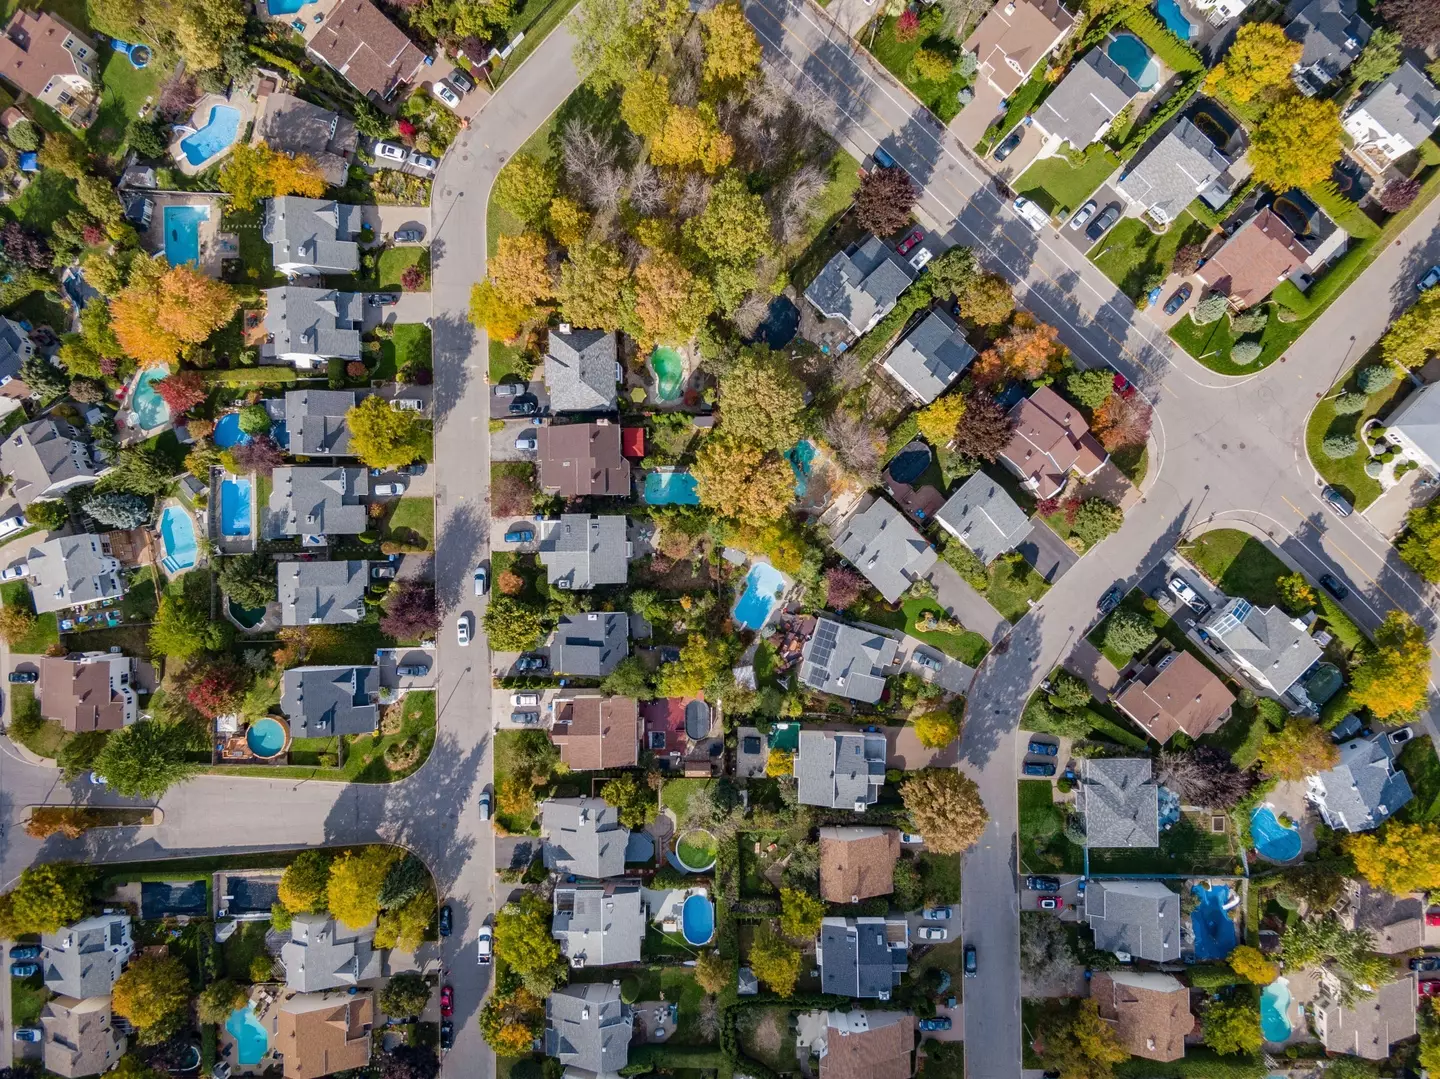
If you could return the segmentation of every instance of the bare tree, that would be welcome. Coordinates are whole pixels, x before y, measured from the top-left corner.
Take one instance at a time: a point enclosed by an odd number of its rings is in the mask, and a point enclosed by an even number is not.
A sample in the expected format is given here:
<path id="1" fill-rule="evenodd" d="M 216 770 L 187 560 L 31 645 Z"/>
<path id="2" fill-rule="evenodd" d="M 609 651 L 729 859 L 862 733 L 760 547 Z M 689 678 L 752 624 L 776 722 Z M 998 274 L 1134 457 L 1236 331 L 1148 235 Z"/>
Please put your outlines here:
<path id="1" fill-rule="evenodd" d="M 792 85 L 791 100 L 797 112 L 812 124 L 823 128 L 825 122 L 833 113 L 836 107 L 835 103 L 814 81 L 807 77 L 802 77 Z"/>
<path id="2" fill-rule="evenodd" d="M 991 0 L 941 0 L 941 6 L 946 16 L 945 27 L 947 33 L 957 40 L 964 40 L 969 30 L 992 6 Z"/>
<path id="3" fill-rule="evenodd" d="M 625 176 L 619 165 L 620 159 L 619 147 L 577 118 L 573 118 L 565 124 L 561 139 L 561 161 L 568 183 L 584 203 L 594 209 L 613 209 L 618 203 Z"/>
<path id="4" fill-rule="evenodd" d="M 863 418 L 856 416 L 844 408 L 838 408 L 823 422 L 822 433 L 825 441 L 840 462 L 851 472 L 868 484 L 876 483 L 879 473 L 881 441 L 880 433 Z"/>
<path id="5" fill-rule="evenodd" d="M 676 215 L 682 219 L 687 219 L 702 213 L 708 203 L 712 186 L 710 181 L 701 173 L 687 173 L 676 204 Z"/>
<path id="6" fill-rule="evenodd" d="M 708 995 L 703 998 L 698 1017 L 697 1026 L 703 1041 L 714 1041 L 719 1034 L 719 1004 L 717 995 Z"/>
<path id="7" fill-rule="evenodd" d="M 1028 913 L 1021 916 L 1020 949 L 1021 970 L 1035 982 L 1043 982 L 1065 973 L 1076 966 L 1076 960 L 1069 948 L 1068 938 L 1064 927 L 1057 918 Z"/>
<path id="8" fill-rule="evenodd" d="M 753 337 L 768 314 L 770 299 L 768 295 L 758 291 L 748 294 L 731 316 L 731 321 L 743 339 Z"/>
<path id="9" fill-rule="evenodd" d="M 664 209 L 666 201 L 666 186 L 657 171 L 641 156 L 629 172 L 628 182 L 629 202 L 636 211 L 646 217 L 656 216 Z"/>
<path id="10" fill-rule="evenodd" d="M 771 120 L 782 117 L 791 104 L 790 84 L 767 62 L 760 74 L 751 79 L 748 89 L 750 106 L 758 115 Z"/>
<path id="11" fill-rule="evenodd" d="M 1161 750 L 1156 771 L 1157 780 L 1178 795 L 1183 803 L 1216 809 L 1229 809 L 1248 795 L 1258 781 L 1254 773 L 1237 769 L 1231 762 L 1229 755 L 1215 747 L 1199 746 L 1187 751 Z"/>
<path id="12" fill-rule="evenodd" d="M 771 207 L 773 226 L 777 238 L 783 245 L 793 242 L 802 236 L 809 221 L 811 205 L 827 186 L 826 174 L 820 167 L 812 163 L 807 163 L 797 170 L 771 193 Z"/>

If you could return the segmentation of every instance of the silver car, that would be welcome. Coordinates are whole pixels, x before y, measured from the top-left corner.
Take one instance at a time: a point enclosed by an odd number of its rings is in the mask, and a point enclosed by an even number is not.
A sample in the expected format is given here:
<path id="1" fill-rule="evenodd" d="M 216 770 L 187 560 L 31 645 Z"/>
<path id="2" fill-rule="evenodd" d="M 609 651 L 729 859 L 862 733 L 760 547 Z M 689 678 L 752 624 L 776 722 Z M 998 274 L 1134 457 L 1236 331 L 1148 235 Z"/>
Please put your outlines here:
<path id="1" fill-rule="evenodd" d="M 432 171 L 438 166 L 439 160 L 432 156 L 415 151 L 411 151 L 406 160 L 411 166 L 428 171 Z"/>
<path id="2" fill-rule="evenodd" d="M 1091 199 L 1084 204 L 1075 214 L 1069 223 L 1069 228 L 1077 231 L 1085 226 L 1094 214 L 1097 208 L 1096 200 Z"/>

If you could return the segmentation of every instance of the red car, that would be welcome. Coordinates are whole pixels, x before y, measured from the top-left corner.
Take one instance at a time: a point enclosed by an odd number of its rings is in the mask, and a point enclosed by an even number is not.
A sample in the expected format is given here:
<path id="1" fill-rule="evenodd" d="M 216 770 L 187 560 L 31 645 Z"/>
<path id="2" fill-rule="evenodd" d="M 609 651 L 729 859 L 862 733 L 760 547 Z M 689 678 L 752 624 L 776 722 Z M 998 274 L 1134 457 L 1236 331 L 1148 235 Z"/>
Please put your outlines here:
<path id="1" fill-rule="evenodd" d="M 447 985 L 442 987 L 440 998 L 440 1009 L 442 1018 L 450 1018 L 453 1014 L 453 991 L 451 986 Z"/>
<path id="2" fill-rule="evenodd" d="M 1426 913 L 1426 925 L 1440 928 L 1440 911 L 1431 911 Z"/>
<path id="3" fill-rule="evenodd" d="M 1117 372 L 1114 376 L 1113 383 L 1114 390 L 1123 398 L 1128 398 L 1134 395 L 1136 391 L 1135 387 L 1121 374 Z"/>
<path id="4" fill-rule="evenodd" d="M 1047 896 L 1041 898 L 1038 902 L 1039 910 L 1060 911 L 1064 909 L 1064 902 L 1063 898 L 1056 896 Z"/>
<path id="5" fill-rule="evenodd" d="M 1419 996 L 1423 998 L 1440 996 L 1440 979 L 1432 979 L 1418 982 L 1419 990 Z"/>
<path id="6" fill-rule="evenodd" d="M 902 255 L 906 254 L 922 241 L 925 235 L 923 230 L 916 229 L 904 240 L 897 246 L 897 252 Z"/>

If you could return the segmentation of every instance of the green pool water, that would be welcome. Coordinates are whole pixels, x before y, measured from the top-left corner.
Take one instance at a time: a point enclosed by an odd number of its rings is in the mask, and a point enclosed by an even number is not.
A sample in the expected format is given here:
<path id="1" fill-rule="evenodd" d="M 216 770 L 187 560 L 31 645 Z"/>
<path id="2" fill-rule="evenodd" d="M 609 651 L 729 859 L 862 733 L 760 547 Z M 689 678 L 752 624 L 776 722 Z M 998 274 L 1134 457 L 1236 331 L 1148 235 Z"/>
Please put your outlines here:
<path id="1" fill-rule="evenodd" d="M 671 401 L 680 398 L 685 368 L 684 359 L 678 350 L 667 346 L 659 346 L 652 352 L 650 363 L 657 380 L 657 394 L 660 401 Z"/>

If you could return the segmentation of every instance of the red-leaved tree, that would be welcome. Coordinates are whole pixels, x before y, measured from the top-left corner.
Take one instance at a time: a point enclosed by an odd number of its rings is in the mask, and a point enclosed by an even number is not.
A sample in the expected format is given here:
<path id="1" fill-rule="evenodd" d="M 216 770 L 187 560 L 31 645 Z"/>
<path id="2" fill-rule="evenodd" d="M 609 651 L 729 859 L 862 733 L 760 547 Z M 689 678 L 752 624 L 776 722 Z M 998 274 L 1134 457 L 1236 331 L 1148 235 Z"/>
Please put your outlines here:
<path id="1" fill-rule="evenodd" d="M 435 633 L 439 627 L 439 615 L 433 586 L 416 580 L 407 580 L 399 583 L 388 597 L 380 624 L 382 631 L 399 640 L 416 639 Z"/>
<path id="2" fill-rule="evenodd" d="M 186 681 L 186 698 L 197 711 L 208 718 L 234 713 L 239 706 L 247 687 L 248 678 L 244 669 L 228 658 L 203 663 L 188 673 Z"/>
<path id="3" fill-rule="evenodd" d="M 953 443 L 959 453 L 993 462 L 1008 443 L 1014 430 L 1014 425 L 1003 408 L 985 391 L 976 391 L 966 397 L 966 409 L 957 429 Z"/>
<path id="4" fill-rule="evenodd" d="M 1127 397 L 1114 392 L 1095 414 L 1092 428 L 1107 451 L 1112 453 L 1120 449 L 1145 445 L 1149 435 L 1152 421 L 1152 408 L 1138 393 Z"/>
<path id="5" fill-rule="evenodd" d="M 919 29 L 919 19 L 914 10 L 907 8 L 897 19 L 894 29 L 894 36 L 898 42 L 910 42 L 917 36 Z"/>
<path id="6" fill-rule="evenodd" d="M 230 452 L 242 472 L 253 472 L 268 476 L 284 462 L 284 453 L 268 436 L 257 436 L 251 442 L 233 447 Z"/>
<path id="7" fill-rule="evenodd" d="M 827 595 L 828 606 L 838 609 L 845 609 L 859 599 L 866 586 L 865 580 L 855 571 L 847 567 L 837 566 L 826 571 Z"/>
<path id="8" fill-rule="evenodd" d="M 896 232 L 908 223 L 911 211 L 917 201 L 918 193 L 908 174 L 901 168 L 877 168 L 871 170 L 862 181 L 856 201 L 857 220 L 861 227 L 877 236 L 884 237 Z"/>
<path id="9" fill-rule="evenodd" d="M 170 409 L 172 417 L 177 418 L 205 400 L 207 395 L 206 383 L 200 373 L 195 371 L 181 371 L 154 382 L 154 388 Z"/>
<path id="10" fill-rule="evenodd" d="M 408 291 L 418 291 L 424 288 L 426 281 L 425 271 L 419 266 L 411 265 L 404 270 L 401 275 L 401 283 L 403 288 Z"/>
<path id="11" fill-rule="evenodd" d="M 1389 213 L 1397 213 L 1409 207 L 1419 195 L 1422 185 L 1418 179 L 1400 177 L 1385 184 L 1378 197 L 1379 205 Z"/>

